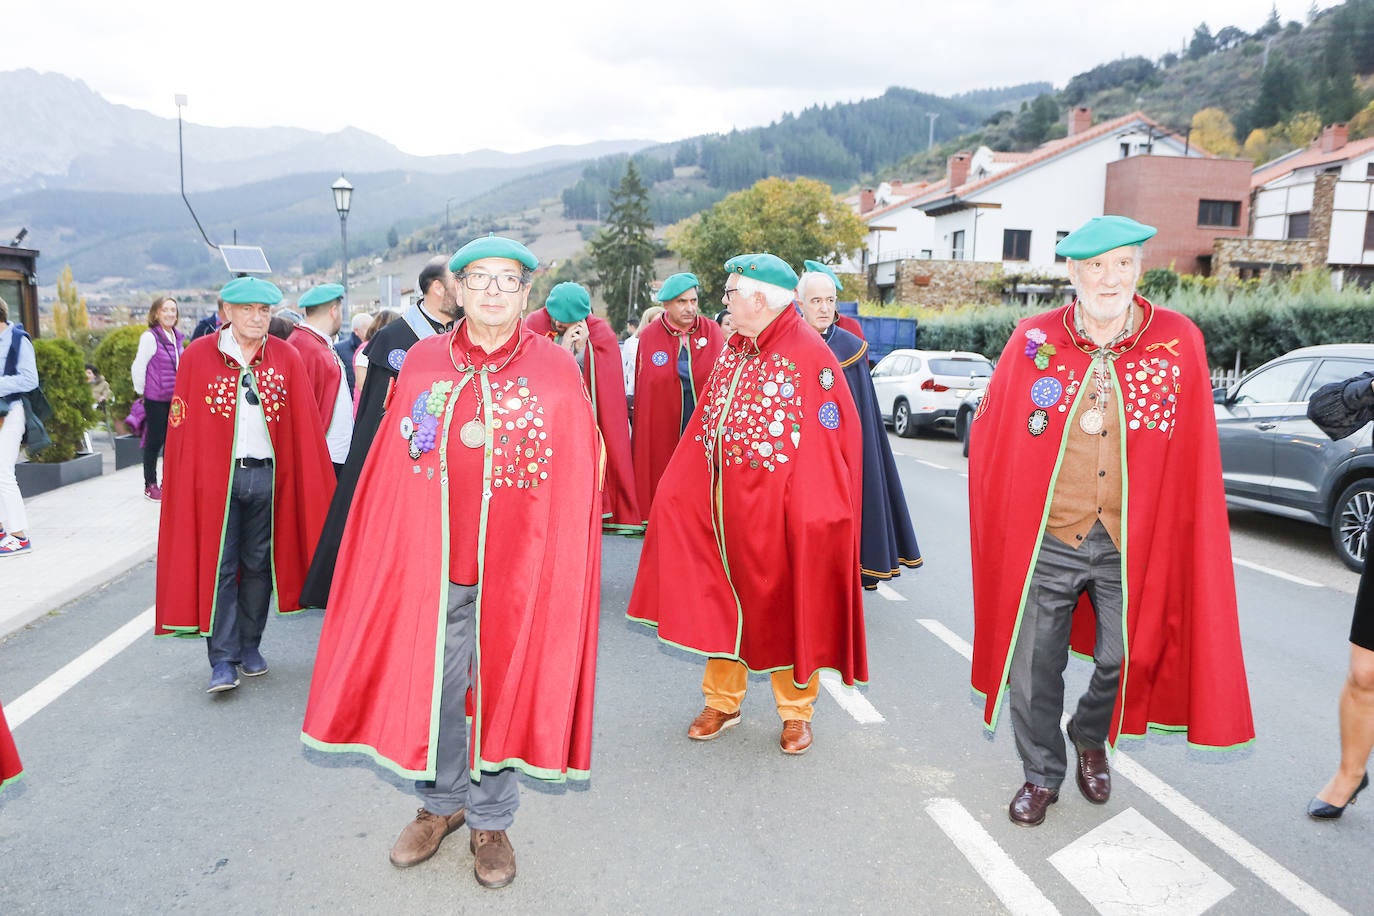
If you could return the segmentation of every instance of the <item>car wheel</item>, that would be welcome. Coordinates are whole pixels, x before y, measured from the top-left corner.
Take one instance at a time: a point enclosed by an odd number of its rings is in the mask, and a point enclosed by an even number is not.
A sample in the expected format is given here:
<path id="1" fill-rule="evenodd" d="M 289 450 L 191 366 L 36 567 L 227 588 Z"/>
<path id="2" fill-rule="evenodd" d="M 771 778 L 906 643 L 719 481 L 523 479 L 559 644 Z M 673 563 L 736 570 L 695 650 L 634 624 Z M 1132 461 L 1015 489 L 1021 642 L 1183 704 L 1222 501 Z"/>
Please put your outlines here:
<path id="1" fill-rule="evenodd" d="M 1334 506 L 1330 526 L 1334 546 L 1341 561 L 1354 571 L 1362 572 L 1365 564 L 1369 523 L 1374 511 L 1374 477 L 1355 481 L 1342 492 Z"/>
<path id="2" fill-rule="evenodd" d="M 959 430 L 962 443 L 962 452 L 964 457 L 967 458 L 969 454 L 969 447 L 971 432 L 971 417 L 965 414 Z"/>
<path id="3" fill-rule="evenodd" d="M 908 402 L 904 399 L 900 399 L 894 404 L 893 417 L 893 430 L 901 438 L 913 438 L 916 434 L 916 428 L 910 410 Z"/>

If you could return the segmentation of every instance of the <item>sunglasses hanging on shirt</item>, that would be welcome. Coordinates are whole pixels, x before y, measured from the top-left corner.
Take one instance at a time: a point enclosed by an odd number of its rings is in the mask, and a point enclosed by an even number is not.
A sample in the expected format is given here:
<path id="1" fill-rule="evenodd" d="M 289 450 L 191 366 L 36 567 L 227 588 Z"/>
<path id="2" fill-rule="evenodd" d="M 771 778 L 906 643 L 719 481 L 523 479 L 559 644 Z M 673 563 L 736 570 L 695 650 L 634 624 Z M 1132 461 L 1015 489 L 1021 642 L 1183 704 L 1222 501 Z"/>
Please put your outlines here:
<path id="1" fill-rule="evenodd" d="M 246 372 L 241 375 L 241 385 L 246 389 L 245 394 L 245 398 L 249 405 L 256 407 L 260 405 L 260 399 L 253 386 L 251 373 Z"/>

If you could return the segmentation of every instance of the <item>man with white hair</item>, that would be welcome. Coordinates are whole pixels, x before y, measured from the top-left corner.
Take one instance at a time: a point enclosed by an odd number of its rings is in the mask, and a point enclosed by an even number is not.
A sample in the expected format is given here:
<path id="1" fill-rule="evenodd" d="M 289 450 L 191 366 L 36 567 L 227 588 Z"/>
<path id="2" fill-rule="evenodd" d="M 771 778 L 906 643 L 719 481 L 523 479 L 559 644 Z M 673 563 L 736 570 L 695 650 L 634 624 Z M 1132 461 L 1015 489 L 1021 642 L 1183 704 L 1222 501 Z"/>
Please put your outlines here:
<path id="1" fill-rule="evenodd" d="M 859 416 L 863 434 L 862 519 L 860 562 L 863 588 L 873 591 L 879 582 L 900 575 L 901 569 L 921 567 L 923 561 L 869 371 L 867 342 L 839 326 L 835 297 L 840 284 L 830 267 L 809 259 L 796 289 L 804 321 L 818 332 L 838 359 Z"/>
<path id="2" fill-rule="evenodd" d="M 350 397 L 355 393 L 356 386 L 355 361 L 358 349 L 363 345 L 363 335 L 371 325 L 374 316 L 365 311 L 359 311 L 352 316 L 350 335 L 333 346 L 343 362 Z"/>
<path id="3" fill-rule="evenodd" d="M 1025 781 L 1008 807 L 1012 823 L 1030 828 L 1042 823 L 1068 770 L 1061 722 L 1068 651 L 1094 657 L 1094 673 L 1066 728 L 1077 754 L 1076 784 L 1089 803 L 1106 804 L 1111 792 L 1107 753 L 1121 735 L 1142 736 L 1149 728 L 1187 733 L 1189 745 L 1223 748 L 1247 743 L 1255 737 L 1239 637 L 1228 524 L 1206 354 L 1202 336 L 1190 320 L 1134 294 L 1142 270 L 1141 247 L 1157 230 L 1122 216 L 1098 217 L 1058 242 L 1077 296 L 1071 304 L 1024 320 L 1011 336 L 976 414 L 970 438 L 969 491 L 974 587 L 973 688 L 986 697 L 984 723 L 993 730 L 1005 688 Z"/>
<path id="4" fill-rule="evenodd" d="M 748 254 L 728 260 L 724 300 L 737 326 L 708 378 L 692 422 L 659 483 L 627 616 L 657 628 L 660 640 L 708 656 L 702 687 L 706 703 L 687 733 L 692 740 L 709 741 L 740 722 L 749 671 L 770 672 L 775 703 L 783 725 L 779 745 L 784 754 L 803 754 L 812 744 L 811 720 L 822 667 L 836 670 L 847 685 L 868 679 L 859 569 L 861 430 L 854 404 L 833 353 L 790 306 L 797 278 L 791 267 L 772 254 Z"/>

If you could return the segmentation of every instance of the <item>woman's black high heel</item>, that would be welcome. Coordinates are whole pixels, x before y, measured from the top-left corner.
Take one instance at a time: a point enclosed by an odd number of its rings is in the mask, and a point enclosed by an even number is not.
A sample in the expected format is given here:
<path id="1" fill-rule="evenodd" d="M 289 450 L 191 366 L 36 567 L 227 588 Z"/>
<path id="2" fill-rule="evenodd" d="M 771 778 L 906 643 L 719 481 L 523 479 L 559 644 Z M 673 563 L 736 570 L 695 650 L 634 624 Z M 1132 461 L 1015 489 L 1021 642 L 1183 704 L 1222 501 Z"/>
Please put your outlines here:
<path id="1" fill-rule="evenodd" d="M 1346 808 L 1355 803 L 1356 799 L 1362 790 L 1369 786 L 1369 776 L 1367 770 L 1358 787 L 1343 806 L 1335 806 L 1323 801 L 1319 798 L 1314 797 L 1308 806 L 1307 813 L 1311 818 L 1327 820 L 1339 819 Z"/>

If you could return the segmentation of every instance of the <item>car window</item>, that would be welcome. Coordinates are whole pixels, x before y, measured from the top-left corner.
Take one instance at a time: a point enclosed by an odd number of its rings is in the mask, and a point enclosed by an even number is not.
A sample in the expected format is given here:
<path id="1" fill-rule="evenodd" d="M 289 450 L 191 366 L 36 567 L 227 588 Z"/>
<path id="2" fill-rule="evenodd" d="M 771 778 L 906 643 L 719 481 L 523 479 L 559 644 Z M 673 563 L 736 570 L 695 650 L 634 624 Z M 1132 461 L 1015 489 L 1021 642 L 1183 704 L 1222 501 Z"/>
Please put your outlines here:
<path id="1" fill-rule="evenodd" d="M 922 363 L 921 357 L 906 357 L 903 365 L 899 374 L 904 375 L 914 374 L 920 370 Z"/>
<path id="2" fill-rule="evenodd" d="M 893 370 L 900 357 L 891 354 L 880 361 L 872 370 L 871 375 L 876 378 L 889 376 L 893 374 Z"/>
<path id="3" fill-rule="evenodd" d="M 1261 370 L 1242 382 L 1235 391 L 1234 403 L 1244 405 L 1290 403 L 1296 400 L 1294 392 L 1312 367 L 1313 359 L 1300 359 L 1287 361 Z"/>
<path id="4" fill-rule="evenodd" d="M 946 358 L 929 360 L 932 373 L 936 375 L 945 375 L 985 377 L 990 377 L 993 368 L 989 362 L 981 360 Z"/>
<path id="5" fill-rule="evenodd" d="M 1319 388 L 1329 383 L 1347 380 L 1368 371 L 1374 370 L 1374 360 L 1366 360 L 1354 358 L 1329 358 L 1321 361 L 1306 386 L 1301 400 L 1307 400 Z"/>

